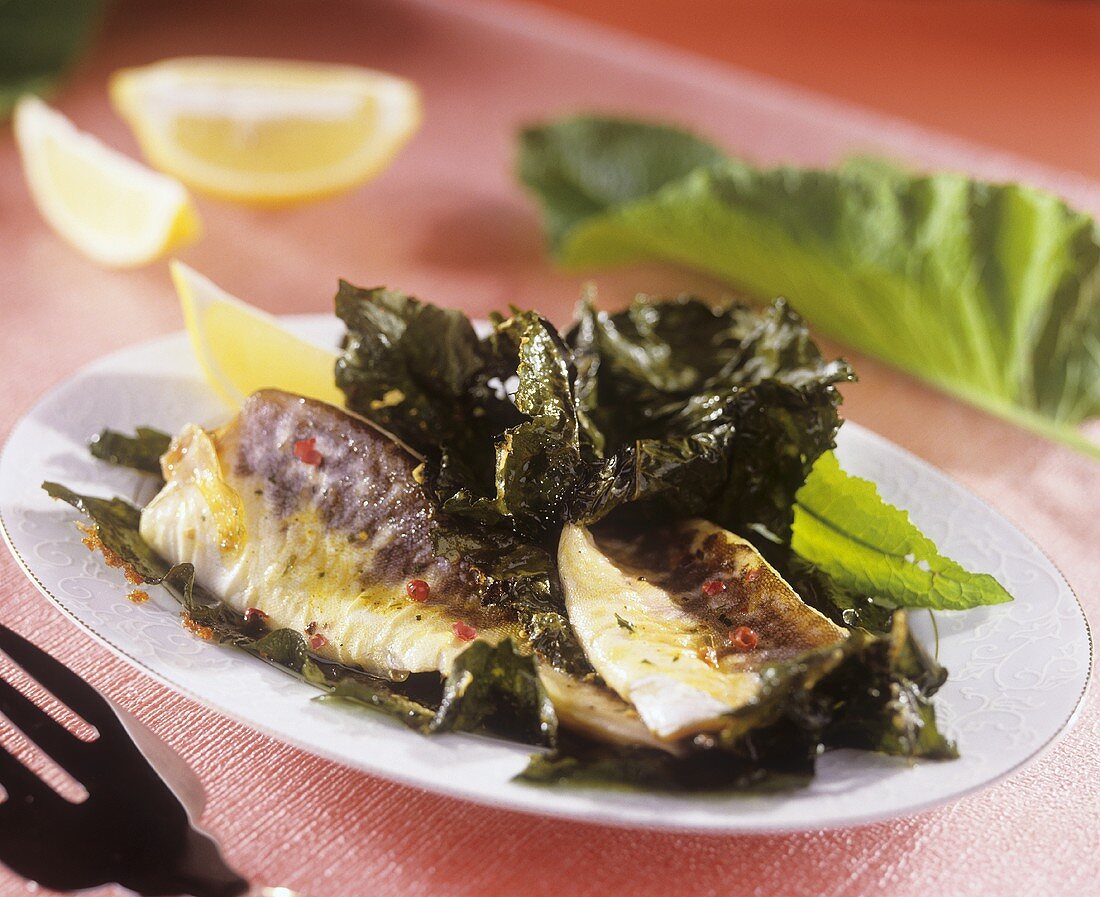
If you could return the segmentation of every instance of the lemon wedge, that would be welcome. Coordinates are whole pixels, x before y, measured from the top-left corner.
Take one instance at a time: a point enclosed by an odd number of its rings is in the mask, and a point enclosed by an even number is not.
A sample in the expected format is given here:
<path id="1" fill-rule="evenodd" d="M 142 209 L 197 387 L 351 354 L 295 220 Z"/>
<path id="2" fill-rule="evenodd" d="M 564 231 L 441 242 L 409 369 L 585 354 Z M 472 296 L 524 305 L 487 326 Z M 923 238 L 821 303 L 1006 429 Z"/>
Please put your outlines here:
<path id="1" fill-rule="evenodd" d="M 77 129 L 66 117 L 32 95 L 19 100 L 14 111 L 14 131 L 30 193 L 43 216 L 58 234 L 92 259 L 108 267 L 135 267 L 149 262 L 198 236 L 200 221 L 183 186 L 174 179 L 151 170 L 100 142 L 94 137 Z"/>
<path id="2" fill-rule="evenodd" d="M 175 260 L 170 263 L 171 276 L 177 292 L 194 352 L 209 382 L 224 400 L 234 408 L 239 407 L 246 397 L 259 389 L 274 388 L 343 406 L 343 394 L 335 384 L 336 351 L 318 346 L 291 333 L 274 317 L 232 296 L 187 265 Z"/>
<path id="3" fill-rule="evenodd" d="M 417 130 L 420 122 L 419 94 L 413 83 L 388 74 L 355 67 L 283 61 L 206 57 L 168 59 L 143 67 L 121 70 L 112 77 L 110 92 L 115 107 L 132 127 L 146 156 L 153 166 L 172 174 L 194 188 L 228 199 L 265 204 L 289 203 L 341 192 L 378 174 Z"/>

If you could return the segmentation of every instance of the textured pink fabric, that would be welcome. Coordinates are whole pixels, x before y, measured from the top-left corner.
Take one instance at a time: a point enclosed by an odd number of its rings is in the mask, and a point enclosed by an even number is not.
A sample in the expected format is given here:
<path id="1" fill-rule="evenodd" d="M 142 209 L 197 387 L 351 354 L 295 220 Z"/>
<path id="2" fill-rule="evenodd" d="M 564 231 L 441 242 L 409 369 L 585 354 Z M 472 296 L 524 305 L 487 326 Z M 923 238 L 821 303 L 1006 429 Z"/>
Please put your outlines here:
<path id="1" fill-rule="evenodd" d="M 1045 182 L 1100 211 L 1100 187 L 779 90 L 766 82 L 597 33 L 567 29 L 517 8 L 462 7 L 419 2 L 207 3 L 118 5 L 98 48 L 57 102 L 64 111 L 117 146 L 133 150 L 133 140 L 107 106 L 105 78 L 114 68 L 178 54 L 211 53 L 330 59 L 394 70 L 418 80 L 426 95 L 426 126 L 396 165 L 375 183 L 344 198 L 287 211 L 257 211 L 201 200 L 207 237 L 183 257 L 227 288 L 274 312 L 328 311 L 336 279 L 391 284 L 477 314 L 511 302 L 537 306 L 562 321 L 578 293 L 580 279 L 554 273 L 546 260 L 536 219 L 510 174 L 514 128 L 529 118 L 588 107 L 666 115 L 703 129 L 737 150 L 759 158 L 825 162 L 846 150 L 876 145 L 921 162 Z M 1092 689 L 1075 729 L 1034 765 L 980 794 L 920 816 L 853 830 L 787 836 L 707 837 L 624 830 L 542 819 L 465 804 L 361 774 L 274 742 L 172 693 L 115 658 L 49 607 L 6 555 L 0 558 L 0 614 L 145 720 L 192 764 L 209 790 L 205 822 L 223 841 L 230 859 L 256 880 L 303 890 L 316 897 L 411 895 L 718 894 L 791 895 L 1084 895 L 1097 893 L 1100 870 L 1100 699 Z M 96 356 L 181 326 L 164 265 L 130 273 L 106 273 L 76 255 L 42 225 L 23 186 L 9 132 L 0 137 L 0 434 L 5 434 L 39 394 Z M 847 390 L 846 414 L 945 469 L 1010 517 L 1041 543 L 1077 590 L 1093 622 L 1100 618 L 1099 481 L 1097 464 L 954 402 L 879 364 L 855 357 L 862 382 Z M 720 290 L 701 278 L 653 265 L 599 278 L 605 302 L 618 303 L 634 291 Z M 0 893 L 24 893 L 22 884 L 0 870 Z"/>

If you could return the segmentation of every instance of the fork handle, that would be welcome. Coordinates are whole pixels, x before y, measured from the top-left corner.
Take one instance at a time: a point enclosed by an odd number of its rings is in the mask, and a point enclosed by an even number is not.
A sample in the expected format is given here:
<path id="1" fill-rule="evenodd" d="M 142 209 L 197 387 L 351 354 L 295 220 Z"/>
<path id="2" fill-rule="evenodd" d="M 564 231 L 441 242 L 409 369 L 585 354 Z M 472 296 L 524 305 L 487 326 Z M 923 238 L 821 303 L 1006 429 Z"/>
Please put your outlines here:
<path id="1" fill-rule="evenodd" d="M 225 862 L 215 841 L 199 829 L 191 827 L 188 832 L 186 847 L 176 867 L 165 874 L 165 886 L 174 890 L 164 890 L 159 893 L 176 893 L 190 897 L 236 897 L 251 893 L 249 882 L 237 873 Z"/>

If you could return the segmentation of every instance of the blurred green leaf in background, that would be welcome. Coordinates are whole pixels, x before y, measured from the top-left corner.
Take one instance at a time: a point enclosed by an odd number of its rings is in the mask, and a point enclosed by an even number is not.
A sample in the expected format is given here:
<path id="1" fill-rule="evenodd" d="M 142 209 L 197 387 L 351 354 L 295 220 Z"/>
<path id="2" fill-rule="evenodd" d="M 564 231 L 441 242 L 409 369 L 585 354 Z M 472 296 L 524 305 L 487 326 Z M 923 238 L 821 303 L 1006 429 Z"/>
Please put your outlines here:
<path id="1" fill-rule="evenodd" d="M 103 0 L 0 0 L 0 121 L 6 120 L 19 96 L 29 92 L 40 94 L 50 91 L 58 78 L 63 75 L 88 43 L 101 19 L 104 4 Z"/>

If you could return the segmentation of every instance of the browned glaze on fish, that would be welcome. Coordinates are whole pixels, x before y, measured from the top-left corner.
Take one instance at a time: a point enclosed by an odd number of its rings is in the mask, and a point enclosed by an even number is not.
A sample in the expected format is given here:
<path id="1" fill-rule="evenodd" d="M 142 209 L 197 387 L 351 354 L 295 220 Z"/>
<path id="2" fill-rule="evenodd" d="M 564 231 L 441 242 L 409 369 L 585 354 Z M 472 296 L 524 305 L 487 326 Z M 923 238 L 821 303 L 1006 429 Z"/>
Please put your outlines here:
<path id="1" fill-rule="evenodd" d="M 724 668 L 736 669 L 781 660 L 838 640 L 838 631 L 830 621 L 815 613 L 791 614 L 791 589 L 748 543 L 730 540 L 722 531 L 700 529 L 700 521 L 679 521 L 671 524 L 644 527 L 596 527 L 592 531 L 597 547 L 627 575 L 649 582 L 666 591 L 677 606 L 697 619 L 700 632 L 713 646 L 715 660 Z M 755 647 L 749 652 L 731 643 L 730 633 L 746 626 L 758 637 Z"/>

